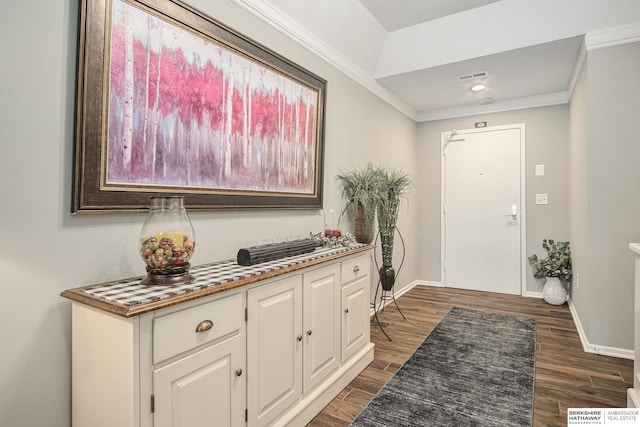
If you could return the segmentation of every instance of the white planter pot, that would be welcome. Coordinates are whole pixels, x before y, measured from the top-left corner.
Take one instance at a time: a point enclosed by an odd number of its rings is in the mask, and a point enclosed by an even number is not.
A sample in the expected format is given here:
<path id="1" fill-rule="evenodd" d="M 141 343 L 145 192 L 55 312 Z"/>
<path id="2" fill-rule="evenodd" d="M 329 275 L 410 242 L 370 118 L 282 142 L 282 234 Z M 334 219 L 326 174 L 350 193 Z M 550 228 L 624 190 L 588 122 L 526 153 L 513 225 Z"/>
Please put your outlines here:
<path id="1" fill-rule="evenodd" d="M 567 292 L 563 284 L 559 278 L 552 277 L 548 277 L 545 284 L 543 288 L 543 299 L 548 303 L 554 305 L 561 305 L 565 303 L 567 299 Z"/>

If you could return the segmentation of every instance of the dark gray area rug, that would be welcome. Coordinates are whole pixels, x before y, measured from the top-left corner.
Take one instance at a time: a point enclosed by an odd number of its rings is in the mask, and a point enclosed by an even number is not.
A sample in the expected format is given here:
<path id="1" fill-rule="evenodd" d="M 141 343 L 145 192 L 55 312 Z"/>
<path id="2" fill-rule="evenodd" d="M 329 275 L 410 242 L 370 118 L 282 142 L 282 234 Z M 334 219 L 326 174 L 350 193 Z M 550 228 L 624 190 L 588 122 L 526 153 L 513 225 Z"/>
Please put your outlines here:
<path id="1" fill-rule="evenodd" d="M 531 426 L 533 414 L 533 395 L 535 368 L 536 326 L 535 319 L 463 309 L 454 307 L 434 329 L 414 353 L 360 413 L 350 426 Z"/>

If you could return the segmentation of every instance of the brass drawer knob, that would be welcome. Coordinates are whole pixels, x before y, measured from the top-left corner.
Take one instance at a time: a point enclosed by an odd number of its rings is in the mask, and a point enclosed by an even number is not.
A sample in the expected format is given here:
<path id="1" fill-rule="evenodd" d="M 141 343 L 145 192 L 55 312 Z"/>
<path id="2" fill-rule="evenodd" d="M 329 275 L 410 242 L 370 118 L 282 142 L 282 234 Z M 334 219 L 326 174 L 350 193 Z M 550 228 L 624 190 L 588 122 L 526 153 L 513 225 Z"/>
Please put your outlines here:
<path id="1" fill-rule="evenodd" d="M 209 320 L 205 320 L 201 322 L 200 322 L 196 328 L 195 333 L 204 332 L 210 330 L 213 326 L 213 322 Z"/>
<path id="2" fill-rule="evenodd" d="M 298 335 L 300 336 L 297 336 L 297 341 L 302 341 L 302 337 L 303 339 L 302 335 Z"/>
<path id="3" fill-rule="evenodd" d="M 355 267 L 354 265 L 353 271 L 354 273 L 358 273 L 360 270 L 358 265 L 356 265 Z"/>
<path id="4" fill-rule="evenodd" d="M 240 376 L 242 375 L 243 371 L 240 367 L 239 370 L 238 368 L 235 372 L 235 375 L 239 377 Z"/>
<path id="5" fill-rule="evenodd" d="M 348 308 L 344 310 L 344 313 L 347 314 L 349 313 L 349 309 Z"/>

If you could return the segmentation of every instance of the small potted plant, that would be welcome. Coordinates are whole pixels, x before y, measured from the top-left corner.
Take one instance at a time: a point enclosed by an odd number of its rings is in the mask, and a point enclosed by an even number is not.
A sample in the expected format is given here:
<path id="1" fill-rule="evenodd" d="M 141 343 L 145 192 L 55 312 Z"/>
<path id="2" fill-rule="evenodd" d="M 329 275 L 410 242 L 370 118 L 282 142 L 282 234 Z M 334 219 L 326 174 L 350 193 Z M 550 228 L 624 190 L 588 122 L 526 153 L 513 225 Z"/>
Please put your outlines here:
<path id="1" fill-rule="evenodd" d="M 543 289 L 543 298 L 547 303 L 555 305 L 561 305 L 565 303 L 567 299 L 567 292 L 563 283 L 570 283 L 572 276 L 572 268 L 570 248 L 569 242 L 557 242 L 551 239 L 544 239 L 542 245 L 547 253 L 547 258 L 539 259 L 535 254 L 529 257 L 528 259 L 533 271 L 533 274 L 536 279 L 544 279 L 545 283 Z"/>

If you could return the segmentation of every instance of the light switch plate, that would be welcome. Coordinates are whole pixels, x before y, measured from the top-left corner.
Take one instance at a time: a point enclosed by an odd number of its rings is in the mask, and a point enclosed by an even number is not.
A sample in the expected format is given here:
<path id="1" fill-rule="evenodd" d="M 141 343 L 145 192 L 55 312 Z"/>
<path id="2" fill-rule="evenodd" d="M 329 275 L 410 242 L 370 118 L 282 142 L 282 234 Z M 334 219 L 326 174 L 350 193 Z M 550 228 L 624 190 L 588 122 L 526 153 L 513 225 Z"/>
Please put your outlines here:
<path id="1" fill-rule="evenodd" d="M 535 165 L 535 175 L 538 176 L 544 176 L 545 174 L 545 165 L 543 164 L 539 164 Z"/>
<path id="2" fill-rule="evenodd" d="M 539 205 L 547 205 L 548 203 L 548 194 L 536 194 L 536 204 Z"/>

